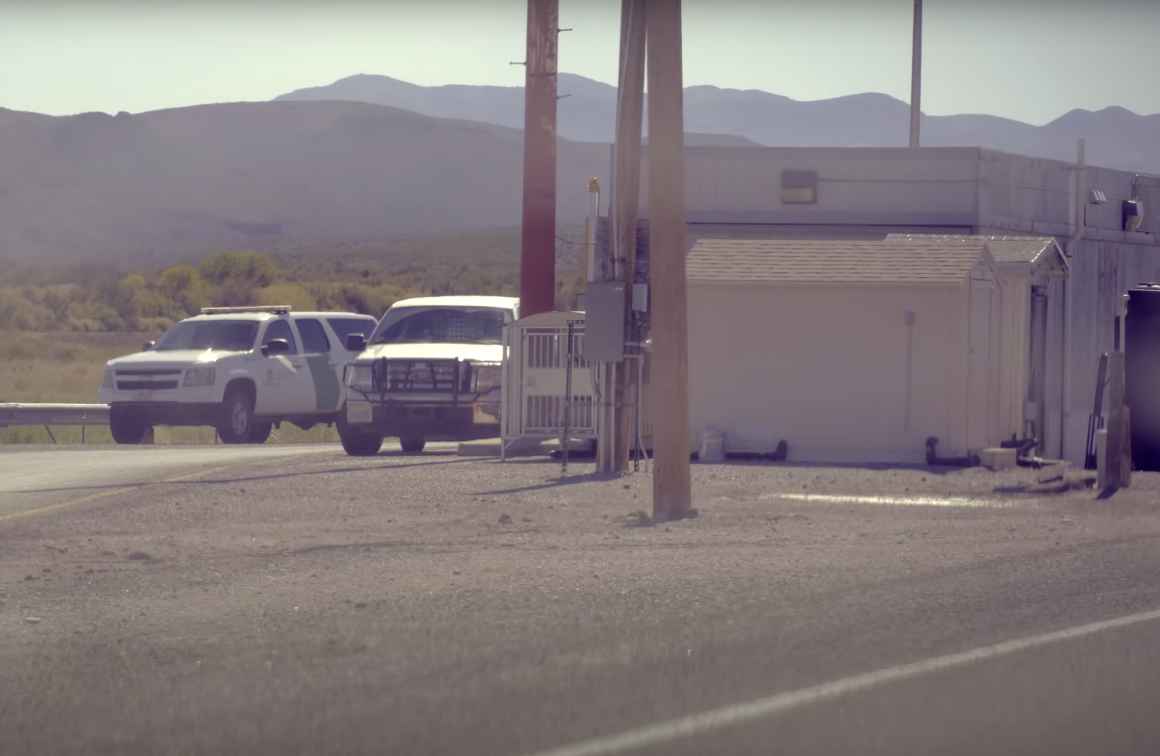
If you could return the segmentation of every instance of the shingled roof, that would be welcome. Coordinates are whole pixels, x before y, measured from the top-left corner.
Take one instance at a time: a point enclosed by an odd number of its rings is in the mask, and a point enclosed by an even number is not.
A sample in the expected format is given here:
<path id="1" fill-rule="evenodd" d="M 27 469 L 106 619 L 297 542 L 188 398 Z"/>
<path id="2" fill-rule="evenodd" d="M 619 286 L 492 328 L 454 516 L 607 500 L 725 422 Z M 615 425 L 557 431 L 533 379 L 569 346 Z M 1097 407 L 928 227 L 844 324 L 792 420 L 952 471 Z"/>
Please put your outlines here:
<path id="1" fill-rule="evenodd" d="M 687 259 L 687 274 L 690 282 L 723 283 L 957 285 L 965 281 L 979 260 L 992 261 L 985 241 L 979 237 L 959 237 L 891 238 L 880 241 L 832 240 L 745 239 L 705 238 L 697 241 Z"/>
<path id="2" fill-rule="evenodd" d="M 944 235 L 927 236 L 915 234 L 892 234 L 886 237 L 888 241 L 895 240 L 946 239 L 963 238 L 984 240 L 994 260 L 999 264 L 1021 264 L 1036 265 L 1047 256 L 1055 256 L 1062 267 L 1067 268 L 1067 263 L 1056 240 L 1049 236 L 1022 236 L 988 235 L 966 236 Z"/>

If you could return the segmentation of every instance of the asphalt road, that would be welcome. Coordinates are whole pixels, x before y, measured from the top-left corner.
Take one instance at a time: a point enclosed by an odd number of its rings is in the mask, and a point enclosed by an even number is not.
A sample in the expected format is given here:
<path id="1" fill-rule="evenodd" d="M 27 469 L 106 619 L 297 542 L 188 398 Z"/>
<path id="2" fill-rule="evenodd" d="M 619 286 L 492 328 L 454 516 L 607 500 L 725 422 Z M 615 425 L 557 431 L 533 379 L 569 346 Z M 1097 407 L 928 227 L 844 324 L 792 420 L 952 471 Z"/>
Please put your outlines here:
<path id="1" fill-rule="evenodd" d="M 105 492 L 116 492 L 213 467 L 310 454 L 342 452 L 334 444 L 321 445 L 216 446 L 82 447 L 46 448 L 42 447 L 0 446 L 0 517 L 20 513 L 61 502 L 70 502 L 81 496 Z"/>
<path id="2" fill-rule="evenodd" d="M 385 455 L 365 461 L 324 454 L 244 463 L 0 523 L 0 753 L 183 753 L 758 754 L 1141 754 L 1160 750 L 1160 477 L 1137 476 L 1134 490 L 1097 502 L 1087 490 L 1040 498 L 1008 494 L 1014 481 L 979 472 L 869 471 L 733 466 L 694 468 L 699 519 L 651 527 L 626 527 L 627 515 L 648 505 L 647 477 L 598 481 L 576 464 L 564 479 L 555 465 Z"/>

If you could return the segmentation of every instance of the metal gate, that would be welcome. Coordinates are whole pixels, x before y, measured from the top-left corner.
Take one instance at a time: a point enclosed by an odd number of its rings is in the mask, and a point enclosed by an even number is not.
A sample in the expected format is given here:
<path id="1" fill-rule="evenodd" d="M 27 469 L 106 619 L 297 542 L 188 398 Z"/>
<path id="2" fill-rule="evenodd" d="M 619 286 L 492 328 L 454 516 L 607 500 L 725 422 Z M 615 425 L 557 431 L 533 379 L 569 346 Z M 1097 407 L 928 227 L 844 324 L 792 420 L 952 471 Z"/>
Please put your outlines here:
<path id="1" fill-rule="evenodd" d="M 501 411 L 502 446 L 504 455 L 524 443 L 531 443 L 568 436 L 572 440 L 595 439 L 597 435 L 598 405 L 593 377 L 594 366 L 583 357 L 584 314 L 580 312 L 545 312 L 509 324 L 504 333 L 503 401 Z"/>

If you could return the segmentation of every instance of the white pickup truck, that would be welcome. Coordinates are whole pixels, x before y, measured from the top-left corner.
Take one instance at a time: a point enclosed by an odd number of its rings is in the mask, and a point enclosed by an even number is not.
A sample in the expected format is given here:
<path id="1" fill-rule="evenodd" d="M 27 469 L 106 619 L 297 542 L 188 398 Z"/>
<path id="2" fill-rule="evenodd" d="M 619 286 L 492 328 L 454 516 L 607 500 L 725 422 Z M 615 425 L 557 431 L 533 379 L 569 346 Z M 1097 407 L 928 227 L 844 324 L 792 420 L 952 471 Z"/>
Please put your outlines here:
<path id="1" fill-rule="evenodd" d="M 98 397 L 110 406 L 110 428 L 116 443 L 140 444 L 154 425 L 213 425 L 224 443 L 264 443 L 275 424 L 287 421 L 304 428 L 335 421 L 341 408 L 343 371 L 354 355 L 344 347 L 348 335 L 369 334 L 377 321 L 368 315 L 332 312 L 292 312 L 290 307 L 203 308 L 202 314 L 179 322 L 158 340 L 145 345 L 144 351 L 108 361 Z"/>
<path id="2" fill-rule="evenodd" d="M 499 434 L 504 327 L 518 318 L 518 300 L 510 297 L 468 296 L 441 296 L 403 300 L 390 307 L 369 339 L 352 336 L 346 345 L 353 351 L 361 351 L 346 374 L 346 411 L 336 422 L 345 451 L 356 456 L 377 454 L 385 436 L 398 436 L 404 453 L 420 453 L 428 440 L 463 440 Z"/>

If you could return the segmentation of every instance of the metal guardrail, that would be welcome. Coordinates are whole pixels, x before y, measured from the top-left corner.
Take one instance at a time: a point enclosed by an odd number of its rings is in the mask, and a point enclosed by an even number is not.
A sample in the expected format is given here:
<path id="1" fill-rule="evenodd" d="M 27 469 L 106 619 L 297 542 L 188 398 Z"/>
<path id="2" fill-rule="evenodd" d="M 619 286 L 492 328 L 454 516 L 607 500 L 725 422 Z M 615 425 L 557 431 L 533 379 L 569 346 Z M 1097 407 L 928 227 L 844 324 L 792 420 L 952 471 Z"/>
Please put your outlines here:
<path id="1" fill-rule="evenodd" d="M 24 403 L 0 403 L 0 428 L 11 426 L 43 426 L 55 444 L 55 439 L 50 428 L 52 426 L 81 426 L 83 431 L 84 427 L 90 425 L 109 425 L 109 406 L 105 404 Z"/>

